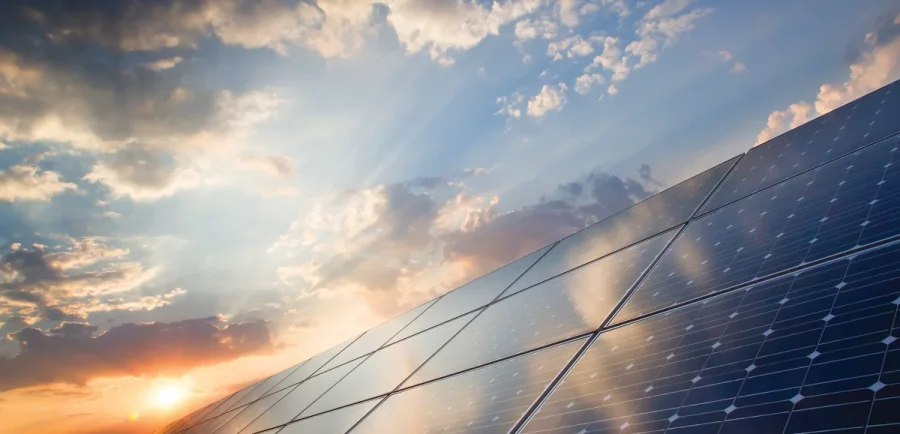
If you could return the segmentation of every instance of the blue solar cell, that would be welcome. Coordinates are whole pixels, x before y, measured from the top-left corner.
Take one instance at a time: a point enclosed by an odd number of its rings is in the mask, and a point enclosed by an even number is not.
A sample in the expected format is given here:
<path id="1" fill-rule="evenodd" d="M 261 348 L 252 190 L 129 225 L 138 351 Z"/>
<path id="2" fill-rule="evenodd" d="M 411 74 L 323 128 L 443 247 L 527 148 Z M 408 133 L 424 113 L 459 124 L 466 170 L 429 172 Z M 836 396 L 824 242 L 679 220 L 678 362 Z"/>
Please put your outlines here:
<path id="1" fill-rule="evenodd" d="M 721 187 L 704 207 L 705 212 L 719 207 L 854 150 L 900 132 L 900 86 L 895 82 L 777 137 L 749 151 Z"/>
<path id="2" fill-rule="evenodd" d="M 355 369 L 301 413 L 300 417 L 306 417 L 393 391 L 414 371 L 475 316 L 475 312 L 441 325 L 397 343 L 383 348 L 367 358 Z"/>
<path id="3" fill-rule="evenodd" d="M 709 298 L 602 333 L 524 427 L 523 433 L 649 432 L 686 433 L 812 432 L 844 429 L 858 433 L 868 424 L 900 429 L 900 416 L 896 403 L 900 382 L 900 345 L 894 342 L 900 334 L 900 245 L 895 244 L 840 259 Z"/>
<path id="4" fill-rule="evenodd" d="M 595 224 L 560 241 L 533 267 L 514 283 L 504 295 L 509 295 L 637 242 L 686 222 L 713 190 L 738 159 L 735 157 L 633 206 Z"/>
<path id="5" fill-rule="evenodd" d="M 900 169 L 897 137 L 892 137 L 747 197 L 692 222 L 630 298 L 615 319 L 619 322 L 801 265 L 900 234 Z"/>
<path id="6" fill-rule="evenodd" d="M 348 430 L 372 409 L 381 399 L 375 399 L 351 406 L 350 406 L 294 422 L 284 427 L 278 434 L 329 434 L 344 433 Z"/>
<path id="7" fill-rule="evenodd" d="M 558 277 L 503 299 L 491 305 L 422 367 L 404 386 L 409 386 L 440 377 L 559 341 L 598 328 L 637 279 L 660 253 L 675 234 L 670 231 L 591 263 Z"/>
<path id="8" fill-rule="evenodd" d="M 433 305 L 436 300 L 431 300 L 392 319 L 366 332 L 321 368 L 322 371 L 327 370 L 354 359 L 370 353 L 380 348 L 385 344 L 402 329 Z"/>
<path id="9" fill-rule="evenodd" d="M 550 246 L 539 250 L 458 288 L 444 295 L 429 309 L 416 319 L 390 341 L 394 342 L 400 340 L 488 304 L 495 299 L 517 278 L 549 250 Z"/>
<path id="10" fill-rule="evenodd" d="M 418 434 L 430 432 L 467 433 L 506 433 L 571 359 L 584 343 L 582 339 L 503 361 L 478 369 L 392 394 L 353 430 L 351 434 L 379 434 L 384 433 L 407 434 Z"/>
<path id="11" fill-rule="evenodd" d="M 243 434 L 253 433 L 286 423 L 293 419 L 301 412 L 353 369 L 361 363 L 361 358 L 310 378 L 293 388 L 289 388 L 288 394 L 276 402 L 263 413 L 239 432 Z"/>

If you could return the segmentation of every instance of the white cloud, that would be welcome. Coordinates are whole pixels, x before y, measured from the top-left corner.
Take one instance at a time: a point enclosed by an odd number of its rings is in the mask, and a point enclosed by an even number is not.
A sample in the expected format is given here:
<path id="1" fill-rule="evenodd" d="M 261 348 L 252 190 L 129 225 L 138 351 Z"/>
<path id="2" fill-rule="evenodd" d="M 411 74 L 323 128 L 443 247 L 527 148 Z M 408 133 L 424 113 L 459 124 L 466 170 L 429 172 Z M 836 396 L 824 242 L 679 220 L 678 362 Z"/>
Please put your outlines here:
<path id="1" fill-rule="evenodd" d="M 607 90 L 607 93 L 611 95 L 615 95 L 618 93 L 618 89 L 614 84 L 610 84 Z"/>
<path id="2" fill-rule="evenodd" d="M 634 68 L 640 68 L 656 61 L 661 50 L 675 43 L 679 36 L 694 28 L 694 22 L 698 19 L 712 13 L 712 9 L 706 8 L 699 8 L 677 15 L 693 2 L 691 0 L 668 0 L 650 10 L 637 25 L 636 33 L 638 39 L 628 44 L 625 51 L 629 54 L 640 58 Z"/>
<path id="3" fill-rule="evenodd" d="M 719 57 L 720 57 L 724 60 L 722 61 L 728 62 L 732 60 L 733 59 L 733 55 L 730 51 L 726 50 L 720 50 L 718 53 Z"/>
<path id="4" fill-rule="evenodd" d="M 613 72 L 611 81 L 620 81 L 625 79 L 630 72 L 630 68 L 628 64 L 628 59 L 623 55 L 622 51 L 618 46 L 619 39 L 612 37 L 605 37 L 603 40 L 603 50 L 601 54 L 595 57 L 591 65 L 586 68 L 586 72 L 597 67 L 601 67 L 605 70 Z"/>
<path id="5" fill-rule="evenodd" d="M 578 26 L 580 22 L 580 13 L 579 8 L 582 4 L 582 0 L 559 0 L 556 6 L 556 13 L 561 23 L 570 28 Z"/>
<path id="6" fill-rule="evenodd" d="M 173 56 L 175 57 L 165 58 L 159 59 L 152 62 L 144 63 L 140 65 L 146 68 L 155 71 L 159 71 L 168 69 L 172 68 L 181 62 L 182 58 L 179 56 Z"/>
<path id="7" fill-rule="evenodd" d="M 745 71 L 746 71 L 746 66 L 741 62 L 736 62 L 729 70 L 730 72 L 735 73 L 741 73 Z"/>
<path id="8" fill-rule="evenodd" d="M 246 170 L 250 170 L 261 171 L 277 177 L 286 177 L 292 174 L 293 170 L 292 160 L 288 157 L 284 156 L 265 156 L 247 155 L 238 159 L 236 163 L 239 168 Z"/>
<path id="9" fill-rule="evenodd" d="M 77 191 L 77 185 L 61 181 L 60 176 L 57 172 L 49 171 L 42 171 L 39 167 L 32 165 L 14 165 L 5 170 L 0 170 L 0 201 L 13 202 L 17 200 L 22 201 L 46 201 L 57 195 L 61 194 L 67 191 Z"/>
<path id="10" fill-rule="evenodd" d="M 583 74 L 576 79 L 575 91 L 580 94 L 585 95 L 589 93 L 593 85 L 601 84 L 605 81 L 602 75 L 598 74 Z"/>
<path id="11" fill-rule="evenodd" d="M 539 93 L 535 97 L 528 101 L 527 108 L 527 115 L 534 117 L 541 117 L 552 111 L 560 111 L 566 102 L 566 90 L 568 89 L 565 83 L 559 83 L 555 86 L 549 85 L 544 85 Z"/>
<path id="12" fill-rule="evenodd" d="M 558 25 L 548 18 L 544 17 L 534 20 L 527 18 L 517 22 L 515 26 L 514 33 L 518 40 L 530 40 L 538 38 L 547 39 L 551 39 L 556 37 L 558 33 Z"/>
<path id="13" fill-rule="evenodd" d="M 516 118 L 521 117 L 522 113 L 520 106 L 524 101 L 524 95 L 519 92 L 515 92 L 509 96 L 502 96 L 497 98 L 497 103 L 502 107 L 494 114 L 499 115 L 505 115 Z"/>
<path id="14" fill-rule="evenodd" d="M 765 128 L 758 134 L 756 146 L 791 128 L 794 128 L 817 116 L 823 115 L 847 103 L 900 78 L 900 38 L 892 27 L 887 33 L 895 35 L 892 40 L 882 42 L 872 33 L 865 37 L 866 48 L 860 55 L 857 61 L 850 66 L 849 78 L 843 84 L 834 84 L 828 83 L 821 85 L 814 103 L 800 102 L 792 104 L 785 110 L 775 110 L 769 114 Z M 900 16 L 891 24 L 895 26 L 900 25 Z"/>

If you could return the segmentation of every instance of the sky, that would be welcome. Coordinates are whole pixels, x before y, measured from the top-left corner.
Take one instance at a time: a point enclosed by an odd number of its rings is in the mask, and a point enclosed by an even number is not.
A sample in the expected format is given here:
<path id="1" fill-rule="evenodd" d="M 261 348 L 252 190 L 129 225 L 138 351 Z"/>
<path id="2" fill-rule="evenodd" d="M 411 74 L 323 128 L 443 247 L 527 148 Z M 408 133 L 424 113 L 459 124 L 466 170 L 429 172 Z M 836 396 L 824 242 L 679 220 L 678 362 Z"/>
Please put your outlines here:
<path id="1" fill-rule="evenodd" d="M 75 2 L 11 0 L 0 6 L 0 431 L 38 433 L 147 433 L 196 407 L 326 349 L 404 311 L 607 216 L 900 77 L 900 7 L 891 0 L 823 1 L 601 0 L 87 0 Z"/>

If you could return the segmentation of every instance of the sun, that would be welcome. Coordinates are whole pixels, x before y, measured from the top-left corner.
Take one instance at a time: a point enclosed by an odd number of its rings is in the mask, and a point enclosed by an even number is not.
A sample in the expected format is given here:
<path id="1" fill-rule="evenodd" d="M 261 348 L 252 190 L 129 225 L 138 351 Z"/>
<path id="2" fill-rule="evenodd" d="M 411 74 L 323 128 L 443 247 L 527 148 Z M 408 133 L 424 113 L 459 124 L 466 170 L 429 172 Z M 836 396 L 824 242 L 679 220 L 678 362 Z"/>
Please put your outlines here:
<path id="1" fill-rule="evenodd" d="M 167 408 L 171 407 L 181 401 L 185 397 L 186 393 L 184 389 L 176 386 L 167 386 L 159 389 L 156 394 L 156 402 L 160 407 Z"/>

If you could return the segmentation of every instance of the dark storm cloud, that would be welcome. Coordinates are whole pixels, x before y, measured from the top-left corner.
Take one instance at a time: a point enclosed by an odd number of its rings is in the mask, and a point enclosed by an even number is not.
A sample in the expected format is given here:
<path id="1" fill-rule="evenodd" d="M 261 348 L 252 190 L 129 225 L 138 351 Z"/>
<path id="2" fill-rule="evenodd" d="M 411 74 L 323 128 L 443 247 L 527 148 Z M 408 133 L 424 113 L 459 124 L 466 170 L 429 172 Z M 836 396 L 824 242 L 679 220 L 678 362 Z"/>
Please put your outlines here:
<path id="1" fill-rule="evenodd" d="M 211 365 L 251 354 L 269 351 L 273 348 L 272 337 L 267 323 L 259 321 L 225 324 L 215 317 L 165 323 L 122 324 L 95 336 L 98 327 L 85 323 L 67 322 L 46 332 L 39 329 L 27 327 L 10 335 L 21 347 L 21 353 L 11 358 L 0 358 L 0 391 L 52 383 L 83 384 L 92 378 L 105 377 L 159 375 L 179 375 L 196 366 Z"/>

